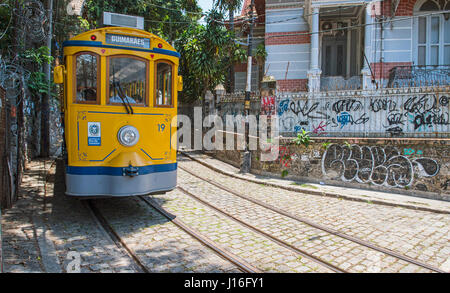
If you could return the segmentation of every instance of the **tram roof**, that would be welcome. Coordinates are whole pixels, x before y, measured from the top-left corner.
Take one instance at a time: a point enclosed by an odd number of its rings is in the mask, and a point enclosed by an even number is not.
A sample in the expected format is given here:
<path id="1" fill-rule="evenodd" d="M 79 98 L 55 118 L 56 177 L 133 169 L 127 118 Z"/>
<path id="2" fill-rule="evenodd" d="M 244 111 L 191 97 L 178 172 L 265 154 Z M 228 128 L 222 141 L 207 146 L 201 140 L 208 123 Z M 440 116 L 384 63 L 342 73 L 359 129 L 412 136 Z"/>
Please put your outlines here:
<path id="1" fill-rule="evenodd" d="M 104 27 L 97 29 L 88 31 L 77 35 L 71 38 L 70 41 L 92 41 L 101 42 L 107 45 L 107 37 L 113 36 L 126 37 L 133 37 L 128 40 L 133 41 L 134 36 L 134 41 L 142 39 L 150 39 L 150 43 L 147 49 L 162 49 L 176 52 L 176 50 L 166 41 L 160 37 L 146 31 L 132 28 L 122 27 Z M 95 35 L 95 40 L 91 37 Z M 119 40 L 123 41 L 123 38 Z"/>

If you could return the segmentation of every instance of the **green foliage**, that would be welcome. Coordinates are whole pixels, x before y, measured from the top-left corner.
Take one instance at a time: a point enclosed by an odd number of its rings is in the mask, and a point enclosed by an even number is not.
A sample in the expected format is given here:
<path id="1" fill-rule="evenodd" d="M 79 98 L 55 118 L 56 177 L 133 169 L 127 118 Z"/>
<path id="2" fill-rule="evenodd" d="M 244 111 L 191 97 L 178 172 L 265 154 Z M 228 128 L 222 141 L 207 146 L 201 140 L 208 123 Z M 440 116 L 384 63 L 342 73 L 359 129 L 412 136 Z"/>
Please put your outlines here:
<path id="1" fill-rule="evenodd" d="M 13 15 L 11 7 L 12 1 L 1 1 L 0 8 L 0 38 L 1 36 L 0 43 L 0 55 L 3 55 L 3 51 L 4 53 L 8 47 L 12 42 L 14 35 L 13 37 L 12 30 L 12 15 Z"/>
<path id="2" fill-rule="evenodd" d="M 232 50 L 232 62 L 235 63 L 243 63 L 247 61 L 248 53 L 247 55 L 247 50 L 242 46 L 238 44 L 236 44 Z"/>
<path id="3" fill-rule="evenodd" d="M 281 174 L 282 178 L 286 177 L 288 174 L 289 173 L 288 170 L 283 170 Z"/>
<path id="4" fill-rule="evenodd" d="M 132 15 L 140 16 L 144 17 L 144 30 L 151 32 L 163 38 L 171 43 L 180 38 L 181 34 L 201 18 L 201 9 L 197 4 L 197 0 L 173 0 L 169 1 L 159 0 L 128 0 L 116 1 L 108 0 L 104 1 L 96 0 L 86 0 L 84 3 L 81 16 L 67 14 L 66 10 L 69 0 L 55 2 L 55 29 L 56 41 L 60 44 L 73 36 L 83 32 L 101 27 L 101 19 L 104 11 Z"/>
<path id="5" fill-rule="evenodd" d="M 116 1 L 108 0 L 104 1 L 94 0 L 85 0 L 83 18 L 88 22 L 91 29 L 100 27 L 100 21 L 104 11 L 140 16 L 144 17 L 145 23 L 145 30 L 158 35 L 171 42 L 179 38 L 184 31 L 194 22 L 198 20 L 202 15 L 196 14 L 202 11 L 195 0 L 174 0 L 170 1 L 158 0 L 128 0 Z M 194 13 L 184 13 L 183 11 L 196 12 Z"/>
<path id="6" fill-rule="evenodd" d="M 89 22 L 85 19 L 80 16 L 77 17 L 77 18 L 80 23 L 80 27 L 83 31 L 87 31 L 90 30 L 90 26 L 91 26 Z"/>
<path id="7" fill-rule="evenodd" d="M 22 53 L 21 52 L 21 57 L 26 61 L 30 62 L 35 63 L 40 66 L 41 66 L 45 63 L 50 65 L 53 61 L 55 59 L 51 56 L 49 56 L 50 52 L 48 47 L 46 46 L 41 46 L 40 48 L 27 50 Z"/>
<path id="8" fill-rule="evenodd" d="M 27 85 L 32 94 L 37 95 L 43 94 L 48 92 L 48 84 L 45 73 L 39 72 L 32 72 L 27 82 Z M 54 90 L 52 90 L 50 95 L 54 96 L 57 96 Z M 53 83 L 51 83 L 51 84 L 51 89 L 55 88 Z"/>
<path id="9" fill-rule="evenodd" d="M 226 69 L 229 64 L 229 51 L 235 47 L 231 34 L 227 31 L 225 26 L 219 21 L 224 19 L 222 13 L 212 10 L 206 15 L 206 25 L 192 25 L 183 33 L 181 37 L 175 44 L 177 51 L 181 54 L 180 67 L 180 74 L 183 76 L 184 90 L 180 97 L 181 101 L 194 101 L 204 96 L 207 90 L 213 91 L 218 84 L 224 82 L 226 73 Z"/>
<path id="10" fill-rule="evenodd" d="M 348 141 L 344 141 L 344 145 L 348 148 L 351 149 L 351 145 Z"/>
<path id="11" fill-rule="evenodd" d="M 302 132 L 297 133 L 297 137 L 293 140 L 295 144 L 299 145 L 303 145 L 307 148 L 312 141 L 309 134 L 312 132 L 306 131 L 303 129 L 302 128 Z"/>
<path id="12" fill-rule="evenodd" d="M 257 47 L 256 49 L 255 56 L 259 64 L 263 64 L 265 61 L 267 57 L 267 51 L 265 49 L 265 45 L 264 43 L 260 43 Z"/>
<path id="13" fill-rule="evenodd" d="M 30 68 L 34 68 L 29 77 L 26 84 L 27 84 L 28 88 L 32 94 L 38 96 L 41 94 L 48 93 L 49 87 L 47 79 L 45 73 L 42 72 L 43 64 L 52 64 L 54 58 L 48 54 L 50 54 L 49 48 L 45 46 L 40 46 L 42 47 L 29 49 L 19 54 L 19 55 L 24 63 L 28 65 Z M 50 85 L 51 95 L 56 96 L 55 92 L 53 91 L 54 87 L 53 81 Z"/>
<path id="14" fill-rule="evenodd" d="M 222 12 L 231 10 L 236 11 L 236 10 L 241 8 L 242 2 L 242 0 L 214 0 L 214 6 L 217 7 L 218 10 Z"/>
<path id="15" fill-rule="evenodd" d="M 286 161 L 290 161 L 291 159 L 291 155 L 289 154 L 285 154 L 282 156 L 282 160 Z"/>
<path id="16" fill-rule="evenodd" d="M 322 147 L 326 150 L 328 149 L 331 144 L 330 142 L 324 142 L 326 143 L 322 143 Z"/>

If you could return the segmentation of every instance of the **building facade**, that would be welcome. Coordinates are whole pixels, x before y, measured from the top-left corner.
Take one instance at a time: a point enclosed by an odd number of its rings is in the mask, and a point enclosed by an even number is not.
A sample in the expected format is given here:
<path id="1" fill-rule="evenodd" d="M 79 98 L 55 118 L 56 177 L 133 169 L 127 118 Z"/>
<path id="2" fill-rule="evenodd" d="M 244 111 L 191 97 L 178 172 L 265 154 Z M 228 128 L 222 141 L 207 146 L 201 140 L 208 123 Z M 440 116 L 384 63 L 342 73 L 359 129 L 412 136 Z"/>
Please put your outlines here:
<path id="1" fill-rule="evenodd" d="M 255 40 L 264 40 L 267 56 L 263 74 L 274 76 L 279 90 L 294 92 L 314 92 L 344 89 L 358 89 L 362 90 L 403 86 L 418 86 L 423 83 L 432 83 L 441 85 L 449 83 L 450 53 L 450 0 L 444 0 L 295 0 L 271 0 L 261 1 L 255 0 L 255 6 L 260 7 L 264 2 L 264 9 L 259 8 L 257 23 L 260 35 L 255 35 Z M 246 67 L 241 65 L 236 73 L 236 82 L 242 79 L 239 72 Z M 246 8 L 250 1 L 245 1 Z M 261 13 L 264 18 L 261 22 Z"/>

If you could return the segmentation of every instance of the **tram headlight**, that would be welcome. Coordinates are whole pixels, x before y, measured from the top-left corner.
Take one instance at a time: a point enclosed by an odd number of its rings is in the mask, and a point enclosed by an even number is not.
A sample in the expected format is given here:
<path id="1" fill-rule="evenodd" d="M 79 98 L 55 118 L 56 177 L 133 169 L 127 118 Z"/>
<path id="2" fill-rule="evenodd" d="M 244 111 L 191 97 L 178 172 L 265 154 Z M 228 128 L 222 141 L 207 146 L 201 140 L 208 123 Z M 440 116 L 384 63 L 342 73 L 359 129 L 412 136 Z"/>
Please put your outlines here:
<path id="1" fill-rule="evenodd" d="M 138 142 L 139 138 L 139 134 L 138 130 L 135 127 L 127 125 L 129 126 L 124 126 L 119 130 L 118 135 L 118 139 L 121 144 L 129 147 L 133 146 Z"/>

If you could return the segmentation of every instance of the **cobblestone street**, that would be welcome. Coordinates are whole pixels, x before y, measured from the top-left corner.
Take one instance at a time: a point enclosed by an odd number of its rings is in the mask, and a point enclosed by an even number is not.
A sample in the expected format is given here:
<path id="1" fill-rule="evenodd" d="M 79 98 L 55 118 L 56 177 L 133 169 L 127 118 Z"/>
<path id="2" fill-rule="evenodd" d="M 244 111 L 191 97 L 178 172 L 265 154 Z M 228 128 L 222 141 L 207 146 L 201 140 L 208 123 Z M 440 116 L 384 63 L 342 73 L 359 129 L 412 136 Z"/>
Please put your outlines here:
<path id="1" fill-rule="evenodd" d="M 248 181 L 217 172 L 199 163 L 207 163 L 214 167 L 232 172 L 234 167 L 203 155 L 195 155 L 197 162 L 183 155 L 178 156 L 178 188 L 165 194 L 146 196 L 172 216 L 168 218 L 149 205 L 141 197 L 87 200 L 82 201 L 65 196 L 63 164 L 59 161 L 55 164 L 49 161 L 31 161 L 24 176 L 20 198 L 16 205 L 3 213 L 2 226 L 4 272 L 182 272 L 242 272 L 242 262 L 260 272 L 328 272 L 339 271 L 364 273 L 375 272 L 450 272 L 450 213 L 422 211 L 409 208 L 310 194 Z M 205 245 L 205 241 L 220 248 L 238 260 L 233 261 Z M 172 219 L 179 220 L 199 235 L 190 234 Z M 113 236 L 96 217 L 98 212 L 112 230 Z M 400 260 L 396 255 L 407 256 Z"/>

